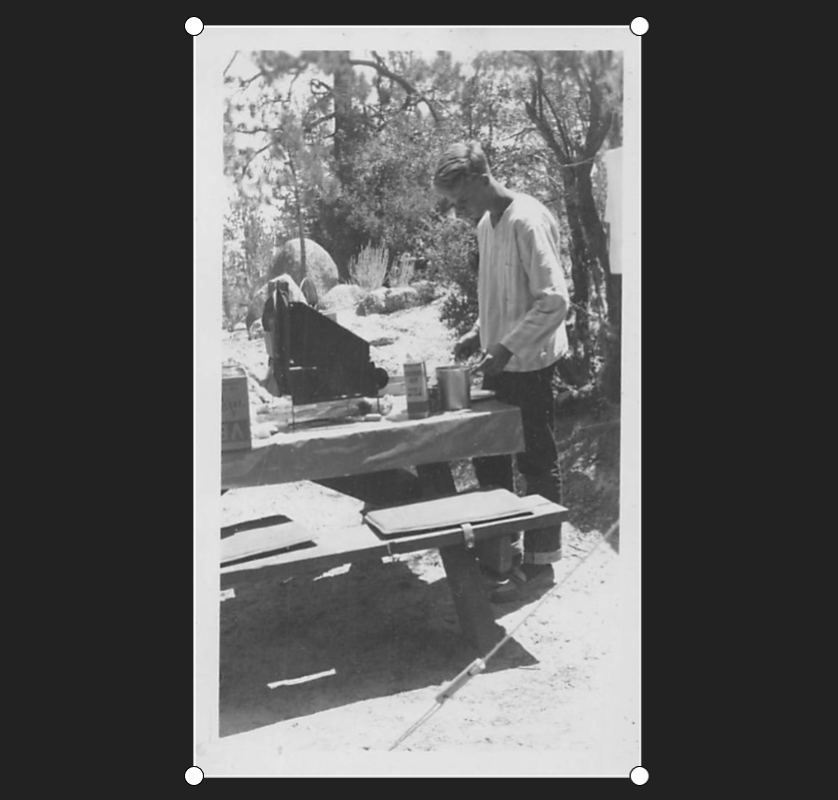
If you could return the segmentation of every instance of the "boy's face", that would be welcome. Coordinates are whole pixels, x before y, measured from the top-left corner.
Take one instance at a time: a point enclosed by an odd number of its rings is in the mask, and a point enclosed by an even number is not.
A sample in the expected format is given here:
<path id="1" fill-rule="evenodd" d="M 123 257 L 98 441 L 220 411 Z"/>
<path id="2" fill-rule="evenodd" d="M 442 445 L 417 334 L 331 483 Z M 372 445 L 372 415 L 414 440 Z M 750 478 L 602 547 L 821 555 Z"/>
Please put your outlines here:
<path id="1" fill-rule="evenodd" d="M 451 203 L 455 210 L 458 217 L 470 219 L 475 222 L 479 221 L 487 209 L 483 199 L 484 176 L 466 176 L 450 188 L 437 188 L 438 193 Z"/>

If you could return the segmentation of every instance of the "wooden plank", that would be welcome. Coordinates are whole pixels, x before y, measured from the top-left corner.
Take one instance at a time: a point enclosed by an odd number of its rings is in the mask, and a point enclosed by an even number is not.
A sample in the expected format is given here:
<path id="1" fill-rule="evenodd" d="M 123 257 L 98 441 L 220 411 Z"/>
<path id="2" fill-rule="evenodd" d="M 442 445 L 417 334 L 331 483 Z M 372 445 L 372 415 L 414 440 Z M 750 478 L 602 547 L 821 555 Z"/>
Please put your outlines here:
<path id="1" fill-rule="evenodd" d="M 316 570 L 325 570 L 348 563 L 373 558 L 380 558 L 388 554 L 388 544 L 382 541 L 366 526 L 353 526 L 348 528 L 330 531 L 326 534 L 318 534 L 318 539 L 313 547 L 296 550 L 239 563 L 222 566 L 219 585 L 222 590 L 242 583 L 281 579 Z"/>
<path id="2" fill-rule="evenodd" d="M 365 524 L 318 533 L 316 546 L 251 560 L 243 564 L 225 565 L 221 571 L 221 584 L 223 589 L 245 580 L 279 579 L 315 569 L 326 569 L 364 559 L 459 545 L 463 543 L 463 532 L 459 526 L 431 533 L 412 535 L 397 539 L 382 540 Z M 523 504 L 532 514 L 525 519 L 507 520 L 476 524 L 472 527 L 476 543 L 504 534 L 511 535 L 521 531 L 554 525 L 566 518 L 568 510 L 536 495 L 521 497 Z"/>
<path id="3" fill-rule="evenodd" d="M 529 513 L 518 496 L 504 489 L 487 489 L 483 490 L 449 494 L 401 506 L 372 510 L 366 516 L 366 521 L 372 525 L 384 536 L 388 537 L 408 535 L 423 530 L 445 529 L 464 521 L 474 524 L 481 521 L 492 521 L 520 516 Z M 440 488 L 446 491 L 444 480 L 437 480 L 432 490 Z M 446 471 L 450 490 L 454 488 L 454 483 L 446 464 Z M 426 468 L 417 468 L 424 481 L 426 474 Z"/>
<path id="4" fill-rule="evenodd" d="M 307 529 L 298 523 L 292 521 L 287 523 L 252 529 L 243 529 L 221 540 L 221 561 L 222 565 L 235 561 L 278 552 L 302 543 L 314 541 L 314 535 Z"/>
<path id="5" fill-rule="evenodd" d="M 242 531 L 279 525 L 293 521 L 285 515 L 278 514 L 254 519 L 249 519 L 226 526 L 221 527 L 221 537 L 222 539 Z"/>

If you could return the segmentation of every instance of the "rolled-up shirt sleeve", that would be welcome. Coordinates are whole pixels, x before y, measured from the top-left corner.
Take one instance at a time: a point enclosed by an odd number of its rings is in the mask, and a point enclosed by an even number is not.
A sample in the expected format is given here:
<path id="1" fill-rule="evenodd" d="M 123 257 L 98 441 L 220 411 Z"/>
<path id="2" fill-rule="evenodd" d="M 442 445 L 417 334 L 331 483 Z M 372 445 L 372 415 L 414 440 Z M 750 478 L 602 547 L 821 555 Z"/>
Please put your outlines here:
<path id="1" fill-rule="evenodd" d="M 568 310 L 569 296 L 560 258 L 558 226 L 552 218 L 547 219 L 542 216 L 535 219 L 516 220 L 514 230 L 518 253 L 525 275 L 525 286 L 520 287 L 520 292 L 529 294 L 529 298 L 518 297 L 516 302 L 525 302 L 529 309 L 510 332 L 500 342 L 515 355 L 540 347 L 554 335 L 565 318 Z"/>

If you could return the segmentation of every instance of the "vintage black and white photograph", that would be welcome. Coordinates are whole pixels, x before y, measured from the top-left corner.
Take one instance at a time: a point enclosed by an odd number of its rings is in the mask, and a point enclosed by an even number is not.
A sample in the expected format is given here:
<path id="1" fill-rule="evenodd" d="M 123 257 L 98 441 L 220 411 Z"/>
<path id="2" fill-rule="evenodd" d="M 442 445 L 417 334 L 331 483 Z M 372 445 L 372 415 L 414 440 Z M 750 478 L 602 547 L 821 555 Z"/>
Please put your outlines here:
<path id="1" fill-rule="evenodd" d="M 640 762 L 639 521 L 639 38 L 625 28 L 205 28 L 196 38 L 196 382 L 209 387 L 196 395 L 196 763 L 208 775 L 627 776 Z"/>

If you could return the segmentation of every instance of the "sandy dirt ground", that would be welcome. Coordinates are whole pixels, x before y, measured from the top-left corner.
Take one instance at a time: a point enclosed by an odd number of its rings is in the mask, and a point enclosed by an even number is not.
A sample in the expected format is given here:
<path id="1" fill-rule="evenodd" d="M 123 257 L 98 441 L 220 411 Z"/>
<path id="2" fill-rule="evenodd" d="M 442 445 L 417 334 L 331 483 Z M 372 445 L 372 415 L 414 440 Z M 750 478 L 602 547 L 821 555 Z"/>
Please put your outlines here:
<path id="1" fill-rule="evenodd" d="M 436 694 L 481 653 L 463 641 L 439 556 L 434 550 L 272 581 L 244 585 L 222 599 L 219 718 L 221 739 L 220 774 L 381 775 L 626 775 L 640 763 L 638 584 L 637 560 L 616 536 L 603 544 L 602 537 L 618 518 L 619 419 L 560 419 L 557 431 L 563 462 L 563 501 L 572 514 L 563 529 L 563 559 L 556 567 L 557 587 L 547 599 L 543 594 L 518 604 L 492 606 L 498 623 L 515 634 L 486 667 L 398 747 L 390 749 L 397 739 L 433 706 Z M 359 521 L 363 501 L 318 484 L 304 483 L 228 491 L 222 498 L 222 525 L 270 514 L 284 514 L 316 530 Z M 340 311 L 338 321 L 372 343 L 371 360 L 395 374 L 406 352 L 435 366 L 449 362 L 453 336 L 438 319 L 438 303 L 389 315 L 358 317 L 349 309 Z M 254 419 L 264 399 L 257 382 L 268 366 L 263 344 L 241 333 L 223 334 L 223 357 L 243 364 L 252 375 L 251 398 Z M 477 485 L 468 461 L 454 466 L 459 490 Z"/>

